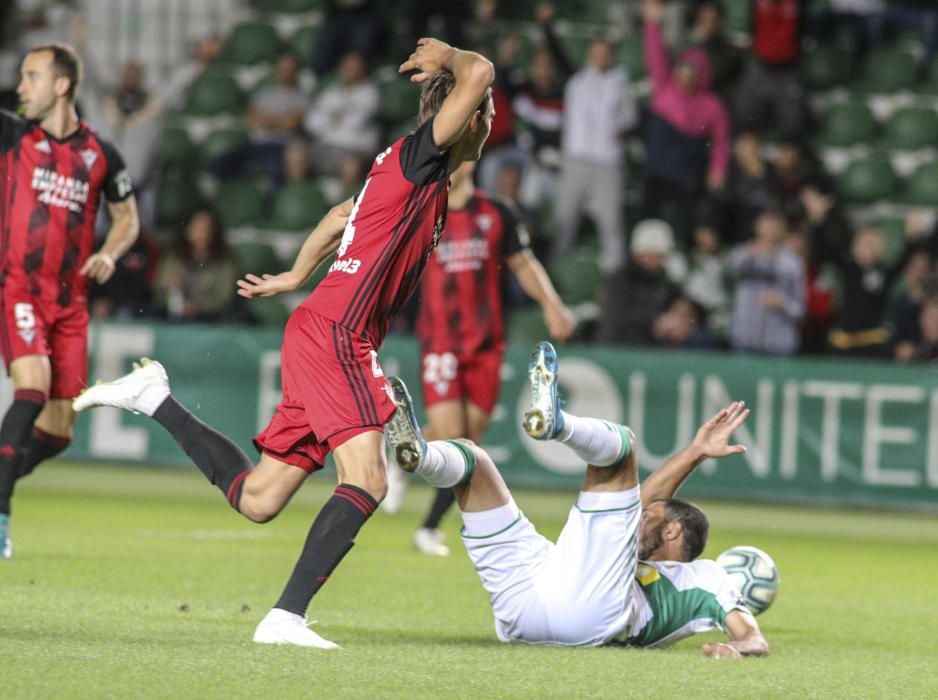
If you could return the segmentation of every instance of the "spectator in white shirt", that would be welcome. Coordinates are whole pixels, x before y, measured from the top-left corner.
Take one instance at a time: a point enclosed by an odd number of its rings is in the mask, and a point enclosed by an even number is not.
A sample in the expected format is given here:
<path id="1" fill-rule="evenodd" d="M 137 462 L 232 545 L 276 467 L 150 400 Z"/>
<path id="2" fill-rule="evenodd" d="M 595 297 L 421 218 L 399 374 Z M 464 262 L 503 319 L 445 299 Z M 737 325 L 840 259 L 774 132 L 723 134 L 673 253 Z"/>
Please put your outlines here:
<path id="1" fill-rule="evenodd" d="M 625 70 L 613 64 L 613 48 L 607 39 L 598 38 L 590 45 L 586 66 L 572 76 L 565 88 L 562 139 L 563 162 L 556 206 L 558 230 L 553 249 L 553 259 L 560 260 L 573 246 L 581 212 L 587 209 L 597 225 L 602 247 L 601 270 L 608 275 L 621 268 L 625 262 L 625 235 L 622 216 L 624 188 L 622 135 L 636 122 L 636 101 Z"/>

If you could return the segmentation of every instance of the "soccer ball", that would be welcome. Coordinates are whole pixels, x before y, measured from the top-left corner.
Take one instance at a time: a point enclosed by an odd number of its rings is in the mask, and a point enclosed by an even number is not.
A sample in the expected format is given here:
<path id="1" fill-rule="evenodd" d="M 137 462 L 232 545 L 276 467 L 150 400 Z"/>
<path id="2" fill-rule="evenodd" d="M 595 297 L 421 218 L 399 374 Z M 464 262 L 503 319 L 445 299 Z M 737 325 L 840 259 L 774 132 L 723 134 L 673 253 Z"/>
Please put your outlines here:
<path id="1" fill-rule="evenodd" d="M 770 556 L 760 549 L 749 546 L 738 546 L 725 551 L 716 558 L 716 563 L 725 570 L 742 597 L 747 608 L 755 615 L 762 613 L 771 605 L 778 593 L 780 582 L 779 572 Z"/>

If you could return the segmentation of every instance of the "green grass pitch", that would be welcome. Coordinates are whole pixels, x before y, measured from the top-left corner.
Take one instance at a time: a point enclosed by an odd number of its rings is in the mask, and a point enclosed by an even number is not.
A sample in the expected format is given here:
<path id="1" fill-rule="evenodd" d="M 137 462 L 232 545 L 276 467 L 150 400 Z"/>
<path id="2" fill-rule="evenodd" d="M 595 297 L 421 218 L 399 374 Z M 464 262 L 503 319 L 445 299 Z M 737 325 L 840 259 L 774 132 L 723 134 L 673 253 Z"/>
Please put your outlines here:
<path id="1" fill-rule="evenodd" d="M 312 518 L 333 487 L 329 477 L 315 477 L 278 519 L 261 527 L 240 519 L 198 473 L 62 464 L 46 465 L 19 486 L 13 522 L 14 559 L 0 563 L 0 698 L 252 697 L 375 698 L 632 698 L 938 698 L 938 518 L 932 516 L 705 503 L 713 525 L 708 557 L 736 544 L 758 545 L 774 556 L 783 577 L 780 598 L 759 620 L 774 652 L 770 658 L 728 662 L 702 657 L 700 636 L 668 650 L 562 649 L 500 644 L 495 639 L 486 598 L 457 537 L 457 517 L 449 517 L 446 527 L 453 553 L 448 559 L 425 558 L 411 550 L 409 536 L 431 493 L 414 484 L 403 512 L 393 517 L 379 511 L 359 537 L 358 544 L 310 608 L 318 632 L 344 646 L 335 652 L 253 645 L 253 627 L 280 593 Z M 556 536 L 574 494 L 518 492 L 515 499 L 544 534 Z"/>

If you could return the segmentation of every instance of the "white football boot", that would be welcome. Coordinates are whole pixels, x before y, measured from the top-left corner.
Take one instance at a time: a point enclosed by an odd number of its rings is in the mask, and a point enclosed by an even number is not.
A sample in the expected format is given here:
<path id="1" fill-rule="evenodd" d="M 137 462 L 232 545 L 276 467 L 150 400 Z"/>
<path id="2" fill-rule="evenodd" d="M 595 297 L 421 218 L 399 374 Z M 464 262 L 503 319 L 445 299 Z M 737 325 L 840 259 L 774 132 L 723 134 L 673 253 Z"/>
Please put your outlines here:
<path id="1" fill-rule="evenodd" d="M 134 363 L 134 370 L 124 376 L 109 382 L 101 382 L 83 391 L 72 403 L 75 412 L 98 406 L 108 406 L 120 408 L 139 414 L 152 415 L 160 405 L 170 394 L 169 380 L 164 367 L 158 362 L 143 357 L 139 363 Z"/>
<path id="2" fill-rule="evenodd" d="M 6 514 L 0 514 L 0 560 L 11 558 L 13 552 L 12 541 L 8 535 L 9 521 L 9 516 Z"/>
<path id="3" fill-rule="evenodd" d="M 523 428 L 529 436 L 538 440 L 549 440 L 555 438 L 564 426 L 557 386 L 558 380 L 558 360 L 555 348 L 548 342 L 541 342 L 535 348 L 530 358 L 528 374 L 531 392 L 530 404 L 524 415 Z"/>
<path id="4" fill-rule="evenodd" d="M 396 461 L 400 468 L 407 472 L 414 472 L 422 462 L 427 451 L 427 444 L 422 435 L 415 413 L 412 399 L 404 383 L 400 378 L 391 376 L 388 380 L 393 392 L 397 410 L 385 427 L 386 437 L 387 442 Z"/>
<path id="5" fill-rule="evenodd" d="M 443 544 L 444 534 L 441 530 L 421 527 L 414 532 L 413 539 L 413 543 L 416 549 L 425 555 L 447 557 L 450 552 L 449 548 Z"/>
<path id="6" fill-rule="evenodd" d="M 282 609 L 274 608 L 263 618 L 256 628 L 253 638 L 253 642 L 267 644 L 284 644 L 323 649 L 338 649 L 338 645 L 323 638 L 309 628 L 307 620 L 301 616 Z"/>

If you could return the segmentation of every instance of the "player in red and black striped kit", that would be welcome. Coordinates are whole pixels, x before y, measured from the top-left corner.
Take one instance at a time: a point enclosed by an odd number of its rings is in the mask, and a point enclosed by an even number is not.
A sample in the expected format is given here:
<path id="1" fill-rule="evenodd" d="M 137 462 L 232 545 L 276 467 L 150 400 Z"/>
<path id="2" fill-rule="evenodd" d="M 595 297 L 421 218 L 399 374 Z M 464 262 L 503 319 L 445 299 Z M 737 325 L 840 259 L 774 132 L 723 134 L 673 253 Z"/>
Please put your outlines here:
<path id="1" fill-rule="evenodd" d="M 88 318 L 86 292 L 89 279 L 103 284 L 113 273 L 116 261 L 135 241 L 139 226 L 133 190 L 121 156 L 77 116 L 74 102 L 80 79 L 80 60 L 72 48 L 61 43 L 34 47 L 23 60 L 18 93 L 24 117 L 0 111 L 0 350 L 14 385 L 14 400 L 0 424 L 0 559 L 10 556 L 8 530 L 11 500 L 16 479 L 32 471 L 38 463 L 61 452 L 70 443 L 75 416 L 70 402 L 87 385 L 87 340 Z M 113 223 L 102 248 L 93 254 L 95 220 L 103 193 Z"/>
<path id="2" fill-rule="evenodd" d="M 432 255 L 420 283 L 420 309 L 416 325 L 421 349 L 422 384 L 428 424 L 423 433 L 435 440 L 466 438 L 481 442 L 498 397 L 501 366 L 505 348 L 502 285 L 504 268 L 510 270 L 526 293 L 542 306 L 547 330 L 554 339 L 566 340 L 575 329 L 575 320 L 557 294 L 545 270 L 531 252 L 527 234 L 512 205 L 475 188 L 473 180 L 474 162 L 464 164 L 452 174 L 444 238 Z M 438 524 L 454 501 L 452 488 L 439 489 L 422 527 L 415 532 L 414 545 L 426 554 L 447 555 Z"/>
<path id="3" fill-rule="evenodd" d="M 270 424 L 254 441 L 262 455 L 257 465 L 232 442 L 201 422 L 172 398 L 164 369 L 151 361 L 125 377 L 90 389 L 74 402 L 79 410 L 97 405 L 116 406 L 150 415 L 174 436 L 209 480 L 221 489 L 232 506 L 251 520 L 262 523 L 276 516 L 310 473 L 322 467 L 326 454 L 332 451 L 340 484 L 313 523 L 302 553 L 280 599 L 255 630 L 254 641 L 334 649 L 335 645 L 309 629 L 304 618 L 309 602 L 354 543 L 354 537 L 387 493 L 387 476 L 382 430 L 397 408 L 394 397 L 376 356 L 394 315 L 412 292 L 445 226 L 449 173 L 464 161 L 478 159 L 494 115 L 490 88 L 495 76 L 491 63 L 478 54 L 459 50 L 432 39 L 422 39 L 400 72 L 416 71 L 410 80 L 423 83 L 417 129 L 378 155 L 358 196 L 330 211 L 305 242 L 291 271 L 276 275 L 250 276 L 239 282 L 242 297 L 270 296 L 299 288 L 329 254 L 337 252 L 328 274 L 286 324 L 282 354 L 283 398 Z"/>

